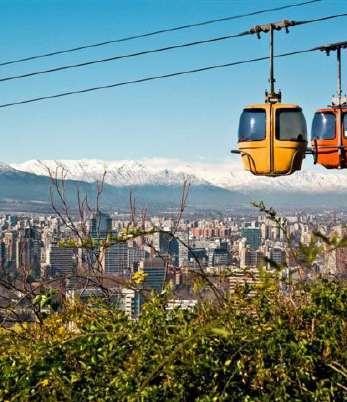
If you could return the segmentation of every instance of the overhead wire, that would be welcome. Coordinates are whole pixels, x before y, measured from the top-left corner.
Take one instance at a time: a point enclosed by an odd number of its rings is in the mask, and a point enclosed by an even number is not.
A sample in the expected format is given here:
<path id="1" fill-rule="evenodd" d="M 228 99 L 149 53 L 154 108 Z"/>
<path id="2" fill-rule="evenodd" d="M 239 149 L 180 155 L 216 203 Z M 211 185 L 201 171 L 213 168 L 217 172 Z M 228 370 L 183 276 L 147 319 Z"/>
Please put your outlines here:
<path id="1" fill-rule="evenodd" d="M 166 79 L 178 76 L 193 74 L 206 71 L 225 68 L 243 64 L 247 64 L 261 61 L 269 59 L 269 55 L 261 57 L 237 61 L 221 64 L 206 66 L 198 68 L 165 74 L 152 76 L 110 84 L 77 90 L 70 91 L 44 96 L 18 101 L 2 104 L 0 104 L 0 108 L 4 108 L 46 100 L 68 96 L 72 95 L 85 93 L 117 87 L 142 83 L 157 80 Z M 279 58 L 322 50 L 322 46 L 318 46 L 312 48 L 288 52 L 275 55 L 274 58 Z"/>
<path id="2" fill-rule="evenodd" d="M 13 80 L 27 78 L 34 76 L 48 74 L 71 69 L 85 67 L 91 65 L 103 63 L 140 56 L 144 55 L 164 52 L 172 50 L 213 43 L 254 34 L 254 30 L 250 29 L 239 33 L 215 37 L 203 40 L 200 40 L 173 45 L 159 48 L 140 51 L 121 55 L 117 55 L 110 57 L 101 59 L 91 60 L 84 62 L 55 67 L 48 69 L 42 70 L 0 78 L 0 82 L 10 81 Z M 314 19 L 298 21 L 291 21 L 291 26 L 302 25 L 330 20 L 347 16 L 347 12 L 321 17 Z"/>
<path id="3" fill-rule="evenodd" d="M 159 53 L 171 50 L 182 48 L 190 47 L 204 44 L 213 43 L 233 38 L 241 37 L 250 34 L 250 31 L 246 31 L 240 33 L 211 38 L 209 39 L 183 43 L 159 48 L 140 51 L 126 54 L 122 55 L 118 55 L 106 58 L 93 60 L 88 61 L 80 63 L 61 66 L 43 70 L 41 70 L 23 74 L 0 78 L 0 82 L 8 81 L 18 79 L 27 78 L 33 76 L 52 73 L 69 69 L 85 67 L 90 65 L 108 62 L 118 60 L 135 57 L 148 54 Z"/>
<path id="4" fill-rule="evenodd" d="M 87 49 L 99 47 L 115 43 L 119 43 L 129 41 L 136 39 L 145 38 L 166 33 L 172 32 L 219 23 L 257 15 L 277 11 L 279 11 L 291 8 L 299 7 L 323 1 L 324 0 L 310 0 L 302 2 L 289 4 L 285 5 L 251 12 L 237 15 L 218 18 L 202 21 L 195 23 L 177 26 L 140 34 L 133 35 L 116 39 L 78 46 L 66 49 L 49 52 L 31 56 L 16 59 L 2 62 L 0 62 L 0 66 L 4 66 L 19 63 L 45 58 L 63 54 L 75 52 Z"/>

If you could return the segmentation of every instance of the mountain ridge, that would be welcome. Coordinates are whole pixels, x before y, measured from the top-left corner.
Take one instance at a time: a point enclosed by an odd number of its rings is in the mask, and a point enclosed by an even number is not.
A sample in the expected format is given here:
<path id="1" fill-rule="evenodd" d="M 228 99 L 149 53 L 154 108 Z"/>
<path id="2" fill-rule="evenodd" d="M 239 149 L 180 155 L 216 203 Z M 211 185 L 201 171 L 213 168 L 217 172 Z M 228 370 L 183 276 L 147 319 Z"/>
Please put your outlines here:
<path id="1" fill-rule="evenodd" d="M 92 159 L 70 160 L 46 160 L 42 161 L 32 160 L 23 163 L 9 164 L 10 167 L 18 170 L 41 175 L 48 175 L 47 167 L 54 171 L 57 166 L 64 167 L 68 179 L 85 181 L 90 183 L 100 179 L 106 169 L 105 182 L 113 186 L 144 185 L 180 185 L 186 179 L 197 185 L 210 185 L 220 187 L 227 190 L 239 191 L 246 194 L 250 192 L 263 190 L 307 193 L 312 192 L 319 193 L 323 191 L 334 192 L 347 191 L 347 173 L 339 171 L 320 171 L 303 170 L 292 175 L 275 178 L 256 176 L 243 170 L 240 162 L 229 161 L 217 163 L 187 162 L 175 159 L 153 158 L 136 161 L 132 160 L 125 160 L 105 161 Z"/>
<path id="2" fill-rule="evenodd" d="M 132 192 L 137 202 L 138 207 L 154 211 L 163 211 L 178 207 L 181 198 L 182 184 L 186 178 L 191 182 L 188 204 L 188 210 L 234 210 L 250 208 L 252 201 L 264 201 L 267 205 L 277 208 L 300 209 L 304 208 L 327 209 L 338 208 L 346 209 L 346 193 L 347 187 L 346 172 L 328 173 L 324 174 L 306 171 L 291 176 L 276 178 L 256 177 L 242 170 L 239 164 L 209 164 L 202 162 L 187 163 L 175 160 L 154 159 L 142 161 L 120 161 L 106 162 L 98 160 L 58 161 L 30 161 L 25 164 L 0 164 L 0 211 L 46 211 L 53 212 L 50 203 L 50 189 L 52 182 L 48 175 L 47 166 L 55 173 L 56 166 L 60 166 L 66 169 L 66 194 L 69 205 L 76 207 L 77 191 L 87 195 L 91 205 L 96 193 L 97 180 L 100 180 L 105 169 L 111 171 L 106 177 L 100 204 L 109 211 L 125 211 L 129 209 L 129 193 Z"/>
<path id="3" fill-rule="evenodd" d="M 51 195 L 59 206 L 59 199 L 51 180 L 47 175 L 38 175 L 33 173 L 17 170 L 4 164 L 2 170 L 0 167 L 0 211 L 11 212 L 36 212 L 53 213 Z M 113 186 L 105 183 L 99 202 L 103 209 L 111 211 L 119 210 L 124 211 L 129 211 L 129 194 L 132 192 L 140 208 L 145 208 L 151 211 L 163 210 L 178 207 L 181 199 L 182 183 L 166 185 L 156 184 L 131 185 Z M 241 194 L 207 184 L 196 184 L 191 187 L 188 206 L 197 209 L 211 209 L 220 210 L 234 203 L 238 205 L 247 206 L 249 201 Z M 86 196 L 91 207 L 96 203 L 97 183 L 78 180 L 65 179 L 64 190 L 65 199 L 72 210 L 77 208 L 78 191 L 83 199 Z"/>

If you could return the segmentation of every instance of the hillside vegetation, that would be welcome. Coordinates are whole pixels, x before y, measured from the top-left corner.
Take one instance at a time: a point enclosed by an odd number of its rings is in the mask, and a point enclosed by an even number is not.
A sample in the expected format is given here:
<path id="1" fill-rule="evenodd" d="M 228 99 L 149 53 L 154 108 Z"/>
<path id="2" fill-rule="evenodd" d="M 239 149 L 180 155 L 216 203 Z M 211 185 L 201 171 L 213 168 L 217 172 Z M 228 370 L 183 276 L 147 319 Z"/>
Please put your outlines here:
<path id="1" fill-rule="evenodd" d="M 200 302 L 194 311 L 170 310 L 165 309 L 170 292 L 152 298 L 146 305 L 139 320 L 131 320 L 122 312 L 97 300 L 87 305 L 67 303 L 63 311 L 49 315 L 42 324 L 19 324 L 0 331 L 0 400 L 17 401 L 86 401 L 286 401 L 344 401 L 347 397 L 347 290 L 343 283 L 319 280 L 291 289 L 285 296 L 274 280 L 264 277 L 255 290 L 248 285 L 241 286 L 235 292 L 208 302 Z"/>

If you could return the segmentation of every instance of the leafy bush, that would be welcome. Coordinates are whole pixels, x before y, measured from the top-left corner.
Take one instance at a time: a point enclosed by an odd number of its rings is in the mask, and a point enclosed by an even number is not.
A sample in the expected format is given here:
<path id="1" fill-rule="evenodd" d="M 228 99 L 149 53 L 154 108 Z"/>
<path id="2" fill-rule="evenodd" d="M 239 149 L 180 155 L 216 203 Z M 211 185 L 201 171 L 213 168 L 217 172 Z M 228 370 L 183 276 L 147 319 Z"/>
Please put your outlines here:
<path id="1" fill-rule="evenodd" d="M 68 304 L 63 312 L 50 314 L 42 324 L 17 324 L 10 328 L 0 330 L 0 368 L 0 400 L 39 401 L 73 400 L 80 401 L 193 401 L 346 401 L 347 381 L 347 289 L 342 283 L 320 280 L 297 288 L 287 295 L 280 292 L 275 282 L 265 280 L 250 294 L 250 287 L 242 286 L 222 300 L 202 302 L 192 311 L 176 310 L 168 311 L 165 307 L 169 295 L 154 296 L 144 307 L 141 317 L 137 320 L 130 320 L 125 314 L 102 303 L 90 305 Z"/>

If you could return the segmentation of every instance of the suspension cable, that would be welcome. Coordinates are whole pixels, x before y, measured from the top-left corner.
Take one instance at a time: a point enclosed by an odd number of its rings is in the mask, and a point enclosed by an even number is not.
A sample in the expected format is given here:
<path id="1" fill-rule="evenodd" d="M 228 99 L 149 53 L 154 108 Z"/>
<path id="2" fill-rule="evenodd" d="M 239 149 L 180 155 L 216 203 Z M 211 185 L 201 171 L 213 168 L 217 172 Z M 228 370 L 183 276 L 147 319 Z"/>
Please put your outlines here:
<path id="1" fill-rule="evenodd" d="M 139 34 L 137 34 L 126 37 L 89 44 L 88 44 L 66 49 L 54 51 L 46 53 L 20 58 L 8 61 L 0 62 L 0 66 L 4 66 L 12 64 L 25 62 L 67 53 L 77 52 L 86 49 L 99 47 L 115 43 L 119 43 L 162 34 L 177 31 L 224 22 L 243 18 L 267 13 L 271 12 L 284 10 L 286 9 L 299 7 L 323 1 L 324 0 L 311 0 L 302 2 L 290 4 L 282 6 L 255 11 L 248 13 L 225 17 L 202 21 L 195 23 L 162 29 L 150 32 Z"/>
<path id="2" fill-rule="evenodd" d="M 268 56 L 254 58 L 221 64 L 206 66 L 194 69 L 153 76 L 144 77 L 142 78 L 98 86 L 77 90 L 63 92 L 55 94 L 33 98 L 2 104 L 0 104 L 0 108 L 4 108 L 46 100 L 58 98 L 78 94 L 86 93 L 95 91 L 136 84 L 157 80 L 166 79 L 178 76 L 195 74 L 196 73 L 212 70 L 219 69 L 261 61 L 270 59 Z M 322 50 L 320 46 L 309 49 L 297 50 L 275 55 L 274 58 L 280 58 Z"/>
<path id="3" fill-rule="evenodd" d="M 100 59 L 92 60 L 80 63 L 61 66 L 43 70 L 40 70 L 32 72 L 0 78 L 0 82 L 2 82 L 19 79 L 28 78 L 34 76 L 47 74 L 70 69 L 86 67 L 86 66 L 103 63 L 140 56 L 148 54 L 159 53 L 169 51 L 176 49 L 185 48 L 200 45 L 219 42 L 230 39 L 238 38 L 256 33 L 259 37 L 260 32 L 266 32 L 266 28 L 267 26 L 269 31 L 271 26 L 283 24 L 287 27 L 292 26 L 302 25 L 334 19 L 343 17 L 347 17 L 347 13 L 342 13 L 338 14 L 332 15 L 309 20 L 298 21 L 290 20 L 291 21 L 285 20 L 280 23 L 274 23 L 262 25 L 257 25 L 249 30 L 235 34 L 227 35 L 201 40 L 190 42 L 159 48 L 140 51 L 138 52 L 121 55 L 116 55 L 111 57 Z"/>

